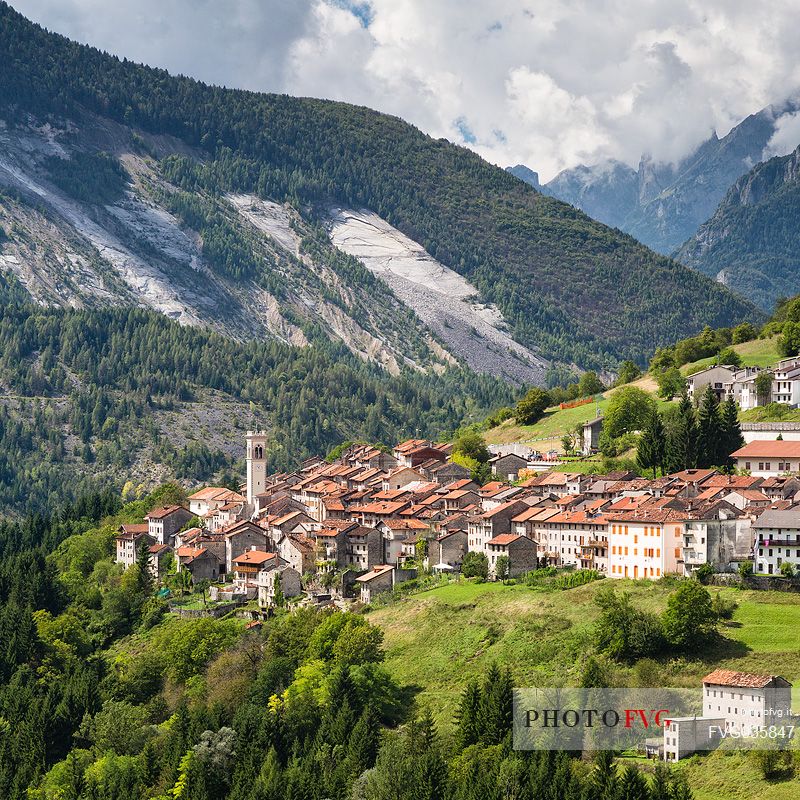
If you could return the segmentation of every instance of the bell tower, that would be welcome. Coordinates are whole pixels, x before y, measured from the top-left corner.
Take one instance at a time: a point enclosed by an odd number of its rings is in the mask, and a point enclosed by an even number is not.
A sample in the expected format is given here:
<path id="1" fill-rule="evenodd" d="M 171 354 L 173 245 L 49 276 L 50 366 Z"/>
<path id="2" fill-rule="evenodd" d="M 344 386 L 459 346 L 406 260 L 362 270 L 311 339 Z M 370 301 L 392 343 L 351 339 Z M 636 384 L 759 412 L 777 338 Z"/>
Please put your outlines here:
<path id="1" fill-rule="evenodd" d="M 253 505 L 255 496 L 265 491 L 266 471 L 266 453 L 267 435 L 265 431 L 248 431 L 246 436 L 247 494 L 247 503 Z"/>

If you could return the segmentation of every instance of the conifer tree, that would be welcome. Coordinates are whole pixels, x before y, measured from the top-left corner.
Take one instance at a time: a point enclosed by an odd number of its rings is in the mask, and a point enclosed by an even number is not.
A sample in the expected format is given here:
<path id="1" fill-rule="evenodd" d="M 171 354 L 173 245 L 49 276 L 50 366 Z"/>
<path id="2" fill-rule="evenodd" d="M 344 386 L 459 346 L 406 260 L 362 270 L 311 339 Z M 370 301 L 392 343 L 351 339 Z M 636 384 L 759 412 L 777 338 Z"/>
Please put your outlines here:
<path id="1" fill-rule="evenodd" d="M 462 749 L 480 741 L 481 733 L 482 690 L 476 681 L 470 680 L 463 691 L 456 716 L 458 727 L 458 740 Z"/>
<path id="2" fill-rule="evenodd" d="M 614 798 L 618 797 L 619 780 L 613 752 L 608 750 L 601 750 L 596 754 L 594 767 L 589 777 L 586 794 L 586 800 L 607 800 L 607 798 Z"/>
<path id="3" fill-rule="evenodd" d="M 374 765 L 378 750 L 379 742 L 379 730 L 377 718 L 369 705 L 368 705 L 353 729 L 348 743 L 348 770 L 354 778 Z"/>
<path id="4" fill-rule="evenodd" d="M 666 436 L 661 416 L 657 409 L 653 408 L 647 423 L 640 437 L 637 449 L 637 464 L 643 470 L 652 469 L 654 479 L 659 468 L 663 470 L 666 450 Z"/>
<path id="5" fill-rule="evenodd" d="M 649 793 L 646 779 L 641 771 L 635 767 L 631 766 L 626 766 L 619 781 L 618 796 L 621 800 L 649 800 Z"/>
<path id="6" fill-rule="evenodd" d="M 142 594 L 149 598 L 153 591 L 153 578 L 150 569 L 151 553 L 150 553 L 148 540 L 144 537 L 142 537 L 137 547 L 136 560 L 136 567 L 138 570 L 137 585 Z"/>
<path id="7" fill-rule="evenodd" d="M 500 744 L 511 731 L 513 719 L 513 683 L 509 669 L 501 670 L 494 663 L 489 671 L 483 688 L 482 741 L 487 744 Z"/>
<path id="8" fill-rule="evenodd" d="M 713 466 L 720 466 L 728 454 L 722 455 L 723 443 L 723 428 L 718 399 L 712 387 L 708 384 L 703 394 L 697 413 L 697 467 L 706 468 Z"/>
<path id="9" fill-rule="evenodd" d="M 722 405 L 721 417 L 722 425 L 722 453 L 725 458 L 723 463 L 729 468 L 733 465 L 733 461 L 729 456 L 744 445 L 744 440 L 741 431 L 741 427 L 738 418 L 738 407 L 733 398 L 728 398 Z"/>
<path id="10" fill-rule="evenodd" d="M 684 394 L 678 408 L 677 416 L 667 435 L 665 462 L 665 470 L 670 473 L 693 468 L 697 466 L 697 427 L 694 409 L 688 396 Z"/>

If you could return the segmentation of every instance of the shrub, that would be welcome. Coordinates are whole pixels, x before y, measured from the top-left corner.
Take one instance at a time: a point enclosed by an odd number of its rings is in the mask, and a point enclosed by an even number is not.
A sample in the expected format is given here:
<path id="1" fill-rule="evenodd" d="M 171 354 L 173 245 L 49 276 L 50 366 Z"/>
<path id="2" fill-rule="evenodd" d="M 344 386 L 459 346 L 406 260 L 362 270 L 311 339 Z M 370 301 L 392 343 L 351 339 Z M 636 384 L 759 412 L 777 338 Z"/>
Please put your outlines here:
<path id="1" fill-rule="evenodd" d="M 470 551 L 465 554 L 462 564 L 461 570 L 463 575 L 468 578 L 475 577 L 486 580 L 488 576 L 488 557 L 483 553 Z"/>
<path id="2" fill-rule="evenodd" d="M 602 614 L 595 627 L 595 641 L 598 651 L 617 661 L 634 661 L 643 657 L 650 657 L 662 650 L 664 643 L 661 622 L 657 616 L 634 608 L 629 593 L 618 594 L 611 587 L 598 592 L 595 601 L 602 610 Z"/>
<path id="3" fill-rule="evenodd" d="M 551 403 L 551 397 L 547 392 L 537 388 L 532 388 L 527 393 L 523 399 L 517 404 L 515 411 L 515 417 L 517 422 L 522 425 L 529 425 L 535 423 L 541 417 L 545 410 Z"/>
<path id="4" fill-rule="evenodd" d="M 709 563 L 704 563 L 695 571 L 694 575 L 700 583 L 705 585 L 715 572 L 713 568 Z"/>
<path id="5" fill-rule="evenodd" d="M 738 604 L 733 600 L 724 599 L 718 591 L 712 601 L 712 607 L 718 618 L 728 620 L 732 618 L 735 611 L 738 607 Z"/>
<path id="6" fill-rule="evenodd" d="M 669 598 L 667 608 L 662 617 L 665 638 L 671 644 L 679 648 L 689 649 L 706 640 L 713 634 L 716 628 L 717 616 L 713 609 L 711 596 L 707 590 L 696 580 L 685 580 Z"/>
<path id="7" fill-rule="evenodd" d="M 738 572 L 741 577 L 746 580 L 753 575 L 753 563 L 748 561 L 740 564 L 738 568 Z"/>
<path id="8" fill-rule="evenodd" d="M 782 562 L 780 569 L 781 575 L 788 578 L 793 578 L 795 575 L 795 569 L 794 565 L 790 562 Z"/>

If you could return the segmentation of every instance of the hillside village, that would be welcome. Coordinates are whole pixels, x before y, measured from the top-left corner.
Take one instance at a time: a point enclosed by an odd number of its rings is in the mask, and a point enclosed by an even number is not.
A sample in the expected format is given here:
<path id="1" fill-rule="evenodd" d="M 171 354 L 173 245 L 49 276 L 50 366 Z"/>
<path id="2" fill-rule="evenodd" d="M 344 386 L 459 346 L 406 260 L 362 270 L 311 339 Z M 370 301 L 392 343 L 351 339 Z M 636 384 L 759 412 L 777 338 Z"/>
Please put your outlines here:
<path id="1" fill-rule="evenodd" d="M 268 434 L 251 430 L 246 437 L 247 480 L 238 491 L 211 486 L 189 494 L 187 504 L 152 509 L 141 524 L 123 525 L 117 538 L 117 561 L 127 566 L 146 554 L 154 577 L 162 582 L 168 569 L 188 573 L 193 583 L 210 582 L 212 600 L 257 600 L 262 610 L 303 593 L 320 602 L 354 597 L 366 603 L 422 572 L 459 573 L 465 562 L 489 579 L 515 578 L 544 566 L 595 571 L 600 577 L 656 580 L 667 575 L 690 576 L 703 566 L 721 574 L 751 569 L 757 575 L 779 577 L 800 568 L 800 477 L 800 441 L 754 440 L 733 454 L 744 474 L 724 474 L 716 469 L 690 469 L 648 480 L 628 471 L 602 475 L 540 469 L 542 461 L 507 450 L 491 457 L 492 479 L 483 486 L 473 480 L 468 469 L 452 460 L 452 444 L 413 439 L 400 443 L 390 452 L 365 444 L 352 445 L 331 463 L 319 458 L 307 459 L 296 472 L 271 474 L 267 473 Z"/>

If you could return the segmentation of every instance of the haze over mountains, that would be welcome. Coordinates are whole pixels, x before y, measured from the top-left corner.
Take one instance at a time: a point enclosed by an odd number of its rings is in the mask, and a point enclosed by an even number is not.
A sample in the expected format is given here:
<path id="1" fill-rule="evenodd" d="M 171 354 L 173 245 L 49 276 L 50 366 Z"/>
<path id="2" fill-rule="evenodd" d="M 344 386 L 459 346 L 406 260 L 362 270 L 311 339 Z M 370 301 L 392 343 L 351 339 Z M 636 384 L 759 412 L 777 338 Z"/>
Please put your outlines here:
<path id="1" fill-rule="evenodd" d="M 800 278 L 794 276 L 792 266 L 800 256 L 800 241 L 784 232 L 775 241 L 775 219 L 789 216 L 792 209 L 784 207 L 788 197 L 766 198 L 795 179 L 790 168 L 779 184 L 765 179 L 761 164 L 770 154 L 772 143 L 781 122 L 794 118 L 800 108 L 798 100 L 789 100 L 784 105 L 767 107 L 743 120 L 721 139 L 715 134 L 678 164 L 661 164 L 644 155 L 636 169 L 613 159 L 592 166 L 581 165 L 564 171 L 540 187 L 537 174 L 523 164 L 508 168 L 510 172 L 546 194 L 572 204 L 594 218 L 626 232 L 658 252 L 673 256 L 683 263 L 717 279 L 769 310 L 778 296 L 794 294 L 800 289 Z M 729 205 L 759 207 L 758 215 L 739 210 L 737 226 L 747 218 L 746 230 L 732 236 L 731 213 L 724 209 Z M 753 193 L 745 190 L 746 202 L 725 196 L 741 178 L 744 186 L 755 185 L 760 187 L 758 204 L 753 199 Z M 753 170 L 753 180 L 742 178 Z M 719 248 L 720 239 L 725 239 L 724 249 Z M 755 250 L 761 251 L 754 261 Z"/>
<path id="2" fill-rule="evenodd" d="M 683 263 L 719 280 L 765 308 L 771 308 L 778 298 L 796 295 L 800 284 L 800 147 L 788 155 L 771 159 L 758 165 L 737 180 L 727 193 L 712 217 L 678 250 L 676 257 Z"/>

